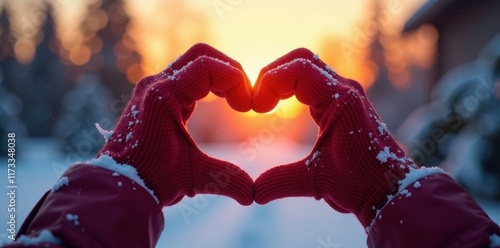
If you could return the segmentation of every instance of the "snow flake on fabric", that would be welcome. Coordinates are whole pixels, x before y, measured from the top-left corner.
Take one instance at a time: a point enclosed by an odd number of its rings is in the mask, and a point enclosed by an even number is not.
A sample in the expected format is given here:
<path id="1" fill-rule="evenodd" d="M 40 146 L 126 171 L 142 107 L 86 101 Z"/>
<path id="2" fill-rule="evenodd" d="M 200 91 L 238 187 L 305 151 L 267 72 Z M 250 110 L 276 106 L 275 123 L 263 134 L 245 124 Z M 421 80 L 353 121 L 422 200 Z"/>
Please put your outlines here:
<path id="1" fill-rule="evenodd" d="M 383 135 L 384 133 L 388 133 L 389 131 L 385 123 L 384 123 L 378 119 L 376 119 L 376 121 L 378 125 L 377 129 L 378 129 L 380 135 Z"/>
<path id="2" fill-rule="evenodd" d="M 437 167 L 427 167 L 415 168 L 409 167 L 409 172 L 404 176 L 406 177 L 398 182 L 399 188 L 398 192 L 399 191 L 401 191 L 406 188 L 411 184 L 422 178 L 426 177 L 430 175 L 435 174 L 445 173 L 441 168 Z M 421 183 L 417 184 L 421 186 Z"/>
<path id="3" fill-rule="evenodd" d="M 131 113 L 132 117 L 133 117 L 135 118 L 138 114 L 139 112 L 136 108 L 138 107 L 135 105 L 134 104 L 131 108 Z"/>
<path id="4" fill-rule="evenodd" d="M 157 198 L 152 190 L 148 188 L 138 174 L 137 170 L 133 166 L 126 164 L 120 164 L 116 162 L 113 158 L 107 155 L 101 155 L 99 158 L 93 159 L 84 163 L 91 165 L 97 166 L 103 168 L 113 171 L 127 177 L 135 182 L 140 185 L 149 192 L 154 199 L 159 202 L 158 198 Z"/>
<path id="5" fill-rule="evenodd" d="M 103 129 L 100 125 L 99 123 L 95 123 L 95 125 L 99 133 L 104 137 L 106 143 L 112 135 L 114 131 L 112 130 L 108 131 Z"/>
<path id="6" fill-rule="evenodd" d="M 177 61 L 183 56 L 181 55 L 179 55 L 175 60 L 171 62 L 167 65 L 166 69 L 168 69 Z"/>
<path id="7" fill-rule="evenodd" d="M 391 152 L 390 153 L 390 149 L 388 146 L 384 146 L 383 150 L 379 152 L 377 156 L 376 157 L 381 163 L 385 163 L 390 159 L 395 161 L 404 162 L 402 163 L 407 162 L 404 158 L 400 158 L 395 155 L 395 153 Z"/>
<path id="8" fill-rule="evenodd" d="M 368 234 L 371 227 L 378 216 L 386 206 L 390 203 L 394 205 L 393 199 L 398 195 L 403 196 L 407 198 L 411 197 L 411 192 L 406 188 L 412 184 L 414 185 L 415 188 L 419 188 L 423 184 L 417 181 L 430 175 L 436 174 L 445 173 L 441 168 L 437 167 L 427 167 L 415 168 L 410 166 L 408 167 L 409 171 L 402 180 L 398 181 L 399 188 L 397 193 L 393 195 L 387 195 L 387 201 L 381 209 L 377 210 L 374 218 L 369 226 L 364 229 Z M 398 199 L 404 200 L 400 196 Z"/>
<path id="9" fill-rule="evenodd" d="M 305 161 L 305 165 L 308 166 L 312 163 L 314 163 L 315 168 L 316 167 L 319 160 L 320 151 L 316 151 L 312 154 L 311 158 L 310 158 Z"/>
<path id="10" fill-rule="evenodd" d="M 416 181 L 413 185 L 414 188 L 420 188 L 421 186 L 420 182 L 418 181 Z"/>
<path id="11" fill-rule="evenodd" d="M 39 245 L 42 243 L 58 244 L 62 243 L 60 239 L 56 237 L 48 230 L 42 230 L 39 235 L 38 237 L 30 237 L 25 235 L 21 235 L 17 240 L 17 241 L 25 246 L 26 246 L 35 245 L 33 246 Z"/>
<path id="12" fill-rule="evenodd" d="M 335 73 L 331 68 L 327 67 L 328 72 L 321 68 L 316 65 L 310 60 L 308 59 L 298 58 L 286 63 L 282 64 L 273 69 L 272 69 L 267 72 L 271 74 L 275 74 L 280 70 L 285 70 L 289 68 L 292 65 L 296 63 L 300 63 L 304 65 L 304 66 L 308 64 L 314 69 L 316 70 L 328 80 L 326 82 L 328 86 L 334 86 L 338 84 L 339 80 L 333 77 L 332 74 L 336 75 L 335 74 Z"/>
<path id="13" fill-rule="evenodd" d="M 62 187 L 66 185 L 66 187 L 69 183 L 69 178 L 65 176 L 66 177 L 61 177 L 56 184 L 52 187 L 51 192 L 53 193 L 60 189 Z"/>
<path id="14" fill-rule="evenodd" d="M 407 198 L 411 197 L 411 192 L 410 192 L 406 189 L 402 190 L 400 193 L 400 195 L 403 195 Z"/>
<path id="15" fill-rule="evenodd" d="M 70 222 L 71 222 L 75 225 L 79 225 L 80 223 L 78 219 L 79 219 L 78 215 L 68 213 L 67 215 L 66 213 L 66 219 Z"/>
<path id="16" fill-rule="evenodd" d="M 333 75 L 337 74 L 335 70 L 333 70 L 330 66 L 326 66 L 326 68 L 328 71 L 329 72 L 332 74 L 335 74 Z"/>
<path id="17" fill-rule="evenodd" d="M 180 69 L 178 70 L 174 70 L 170 76 L 168 76 L 168 79 L 171 80 L 175 80 L 179 79 L 178 75 L 182 72 L 185 72 L 189 66 L 194 62 L 192 61 L 190 61 Z"/>

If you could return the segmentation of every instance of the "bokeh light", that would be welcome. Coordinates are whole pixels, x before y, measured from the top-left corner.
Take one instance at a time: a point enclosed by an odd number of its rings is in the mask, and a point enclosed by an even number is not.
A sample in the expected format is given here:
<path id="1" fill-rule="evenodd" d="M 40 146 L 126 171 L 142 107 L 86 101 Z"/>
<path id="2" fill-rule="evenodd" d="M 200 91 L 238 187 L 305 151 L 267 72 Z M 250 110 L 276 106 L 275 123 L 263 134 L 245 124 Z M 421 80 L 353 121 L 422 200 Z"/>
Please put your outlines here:
<path id="1" fill-rule="evenodd" d="M 356 80 L 368 90 L 378 79 L 381 73 L 387 73 L 386 79 L 399 90 L 408 89 L 413 76 L 409 69 L 413 66 L 427 67 L 432 63 L 437 39 L 437 32 L 431 26 L 423 26 L 416 32 L 406 36 L 399 33 L 407 17 L 424 1 L 402 1 L 384 0 L 370 1 L 356 0 L 348 2 L 315 0 L 306 2 L 297 0 L 284 2 L 278 1 L 216 1 L 188 0 L 128 0 L 120 1 L 98 0 L 73 1 L 47 0 L 48 6 L 33 0 L 21 0 L 15 4 L 6 4 L 12 16 L 12 27 L 15 40 L 13 51 L 17 61 L 26 65 L 31 62 L 44 35 L 44 27 L 47 22 L 45 12 L 50 11 L 55 30 L 50 42 L 50 49 L 67 68 L 66 77 L 73 82 L 85 71 L 112 71 L 123 74 L 126 81 L 117 84 L 135 84 L 144 76 L 160 72 L 168 64 L 194 44 L 200 42 L 208 43 L 240 62 L 253 86 L 262 68 L 276 59 L 294 49 L 304 47 L 317 54 L 339 74 Z M 308 108 L 293 97 L 279 103 L 275 109 L 264 115 L 251 111 L 240 116 L 226 109 L 224 114 L 238 125 L 240 131 L 235 137 L 244 138 L 250 130 L 257 130 L 260 124 L 255 124 L 256 119 L 264 119 L 261 124 L 265 125 L 274 116 L 282 118 L 293 119 L 298 123 L 285 134 L 297 137 L 301 130 L 315 127 L 311 122 L 307 122 Z M 210 104 L 224 100 L 210 94 L 199 105 Z M 110 68 L 110 55 L 114 57 Z"/>

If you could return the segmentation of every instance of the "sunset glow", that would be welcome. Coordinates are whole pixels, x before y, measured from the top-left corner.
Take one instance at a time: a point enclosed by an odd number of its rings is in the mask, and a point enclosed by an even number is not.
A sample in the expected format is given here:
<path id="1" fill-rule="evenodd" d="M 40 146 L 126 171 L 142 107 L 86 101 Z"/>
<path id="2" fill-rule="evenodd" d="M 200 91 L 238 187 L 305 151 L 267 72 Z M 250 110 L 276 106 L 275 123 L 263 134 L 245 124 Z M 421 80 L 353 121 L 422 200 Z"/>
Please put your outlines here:
<path id="1" fill-rule="evenodd" d="M 202 0 L 124 0 L 123 15 L 130 21 L 125 28 L 125 33 L 113 48 L 117 57 L 116 70 L 126 74 L 129 83 L 135 83 L 142 77 L 156 73 L 196 43 L 203 42 L 211 45 L 241 63 L 253 86 L 262 67 L 296 48 L 304 47 L 319 55 L 321 59 L 342 76 L 357 80 L 366 89 L 370 88 L 378 77 L 381 68 L 387 69 L 389 82 L 402 90 L 407 88 L 411 78 L 408 67 L 412 65 L 427 66 L 432 62 L 437 35 L 432 27 L 424 26 L 412 35 L 401 39 L 400 31 L 404 22 L 425 0 L 332 1 L 316 0 L 267 1 L 261 0 L 250 1 Z M 66 0 L 52 0 L 53 15 L 56 22 L 58 44 L 53 52 L 58 54 L 64 64 L 78 66 L 84 66 L 97 60 L 93 57 L 101 51 L 103 42 L 96 33 L 111 22 L 119 23 L 122 17 L 100 11 L 101 0 L 72 1 Z M 23 20 L 36 13 L 36 0 L 19 0 L 20 3 L 12 6 L 17 21 L 12 26 L 18 26 L 28 34 L 18 37 L 14 50 L 17 60 L 22 63 L 30 63 L 34 56 L 36 45 L 40 42 L 42 33 L 29 32 L 44 22 L 44 18 L 36 18 L 27 24 Z M 299 117 L 307 115 L 307 107 L 293 97 L 279 103 L 277 107 L 265 115 L 301 121 Z M 237 120 L 241 129 L 250 128 L 247 119 L 266 118 L 250 110 Z M 384 50 L 379 61 L 373 61 L 370 47 L 377 42 Z M 210 93 L 200 104 L 210 104 L 222 100 Z M 300 123 L 293 128 L 305 128 Z"/>

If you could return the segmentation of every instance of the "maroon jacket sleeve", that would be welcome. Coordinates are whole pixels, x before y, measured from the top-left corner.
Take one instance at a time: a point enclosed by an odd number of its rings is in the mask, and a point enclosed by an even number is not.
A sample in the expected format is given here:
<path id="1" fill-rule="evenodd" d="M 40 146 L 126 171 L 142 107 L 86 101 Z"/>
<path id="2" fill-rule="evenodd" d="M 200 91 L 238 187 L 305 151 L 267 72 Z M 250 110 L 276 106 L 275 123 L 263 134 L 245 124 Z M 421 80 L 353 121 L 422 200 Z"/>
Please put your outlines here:
<path id="1" fill-rule="evenodd" d="M 106 169 L 89 165 L 76 165 L 67 170 L 62 177 L 67 177 L 67 183 L 54 192 L 48 191 L 31 212 L 21 227 L 16 241 L 5 247 L 12 247 L 155 247 L 164 226 L 164 218 L 160 207 L 151 195 L 142 187 L 130 179 Z M 50 240 L 53 236 L 59 244 L 48 243 L 43 240 Z"/>
<path id="2" fill-rule="evenodd" d="M 490 247 L 490 237 L 494 234 L 500 236 L 500 227 L 493 222 L 476 202 L 449 176 L 445 174 L 435 174 L 421 179 L 407 187 L 405 191 L 398 193 L 382 210 L 372 225 L 368 235 L 367 243 L 369 247 L 457 247 Z"/>

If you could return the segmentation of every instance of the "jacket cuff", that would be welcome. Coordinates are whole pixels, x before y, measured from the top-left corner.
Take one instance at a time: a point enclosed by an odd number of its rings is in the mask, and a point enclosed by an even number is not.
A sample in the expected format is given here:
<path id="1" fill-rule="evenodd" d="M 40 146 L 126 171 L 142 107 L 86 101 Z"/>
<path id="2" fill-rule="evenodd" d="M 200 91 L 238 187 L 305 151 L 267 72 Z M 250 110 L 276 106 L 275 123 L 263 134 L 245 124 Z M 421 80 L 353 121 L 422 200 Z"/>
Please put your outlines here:
<path id="1" fill-rule="evenodd" d="M 427 176 L 416 181 L 394 196 L 382 210 L 374 221 L 368 234 L 367 243 L 369 247 L 488 247 L 491 241 L 489 237 L 493 234 L 500 234 L 500 228 L 487 215 L 482 209 L 449 175 L 441 173 Z"/>
<path id="2" fill-rule="evenodd" d="M 48 231 L 65 247 L 154 247 L 157 243 L 164 226 L 164 217 L 159 205 L 144 188 L 131 179 L 113 171 L 92 165 L 79 164 L 71 167 L 66 171 L 53 189 L 45 194 L 26 219 L 21 228 L 19 234 L 24 237 L 20 241 L 33 239 Z M 44 242 L 30 247 L 44 247 Z M 18 242 L 11 244 L 15 247 Z"/>

